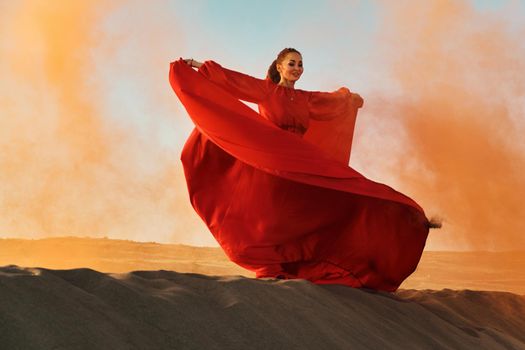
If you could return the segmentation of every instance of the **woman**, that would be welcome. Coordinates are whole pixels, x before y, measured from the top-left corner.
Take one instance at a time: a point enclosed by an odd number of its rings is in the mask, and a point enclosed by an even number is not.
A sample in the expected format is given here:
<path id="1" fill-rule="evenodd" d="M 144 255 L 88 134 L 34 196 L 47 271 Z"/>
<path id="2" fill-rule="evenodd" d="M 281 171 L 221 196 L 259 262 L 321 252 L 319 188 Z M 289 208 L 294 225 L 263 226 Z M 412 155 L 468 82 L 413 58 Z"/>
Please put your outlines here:
<path id="1" fill-rule="evenodd" d="M 181 59 L 171 64 L 170 83 L 196 125 L 184 148 L 181 156 L 192 204 L 230 259 L 241 266 L 256 272 L 257 277 L 304 278 L 316 283 L 335 283 L 391 291 L 396 290 L 403 280 L 414 271 L 420 258 L 431 224 L 420 207 L 411 199 L 387 186 L 369 180 L 348 166 L 353 132 L 357 110 L 363 103 L 361 97 L 345 88 L 332 92 L 316 92 L 295 89 L 295 84 L 303 73 L 302 56 L 297 50 L 288 48 L 281 51 L 269 69 L 266 79 L 259 79 L 227 69 L 212 61 L 201 63 L 191 59 Z M 258 114 L 239 100 L 257 103 L 260 109 Z"/>

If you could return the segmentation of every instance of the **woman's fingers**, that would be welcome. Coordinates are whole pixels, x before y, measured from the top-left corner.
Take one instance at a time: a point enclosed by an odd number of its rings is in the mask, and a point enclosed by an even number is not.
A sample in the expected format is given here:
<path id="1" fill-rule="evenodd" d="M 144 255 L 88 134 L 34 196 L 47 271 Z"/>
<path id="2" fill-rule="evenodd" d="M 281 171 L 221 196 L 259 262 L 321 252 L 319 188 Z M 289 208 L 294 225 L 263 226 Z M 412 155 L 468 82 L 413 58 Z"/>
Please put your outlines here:
<path id="1" fill-rule="evenodd" d="M 342 87 L 337 90 L 337 91 L 341 92 L 339 93 L 350 94 L 350 90 L 346 87 Z"/>
<path id="2" fill-rule="evenodd" d="M 352 98 L 355 102 L 358 107 L 359 108 L 363 106 L 364 101 L 362 97 L 358 94 L 354 93 L 352 93 Z"/>
<path id="3" fill-rule="evenodd" d="M 189 65 L 192 66 L 192 63 L 193 59 L 189 58 L 190 59 L 186 58 L 182 60 L 184 61 L 184 62 Z"/>

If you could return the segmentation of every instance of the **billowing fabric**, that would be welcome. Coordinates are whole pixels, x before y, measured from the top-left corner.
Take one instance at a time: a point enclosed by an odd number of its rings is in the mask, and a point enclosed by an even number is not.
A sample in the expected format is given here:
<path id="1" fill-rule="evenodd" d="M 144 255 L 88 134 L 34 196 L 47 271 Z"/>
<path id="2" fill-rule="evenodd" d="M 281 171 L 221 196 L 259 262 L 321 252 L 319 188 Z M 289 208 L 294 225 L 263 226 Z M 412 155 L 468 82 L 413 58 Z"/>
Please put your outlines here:
<path id="1" fill-rule="evenodd" d="M 171 85 L 196 126 L 183 148 L 181 158 L 184 168 L 191 203 L 229 258 L 237 264 L 255 272 L 257 277 L 302 278 L 319 284 L 332 283 L 390 291 L 394 291 L 417 267 L 428 234 L 428 221 L 421 207 L 410 198 L 385 185 L 367 179 L 348 165 L 357 110 L 363 103 L 345 88 L 332 92 L 312 92 L 279 86 L 267 79 L 259 79 L 224 68 L 212 61 L 207 61 L 197 72 L 179 60 L 171 64 L 169 77 Z M 260 105 L 258 113 L 239 100 L 252 102 Z"/>

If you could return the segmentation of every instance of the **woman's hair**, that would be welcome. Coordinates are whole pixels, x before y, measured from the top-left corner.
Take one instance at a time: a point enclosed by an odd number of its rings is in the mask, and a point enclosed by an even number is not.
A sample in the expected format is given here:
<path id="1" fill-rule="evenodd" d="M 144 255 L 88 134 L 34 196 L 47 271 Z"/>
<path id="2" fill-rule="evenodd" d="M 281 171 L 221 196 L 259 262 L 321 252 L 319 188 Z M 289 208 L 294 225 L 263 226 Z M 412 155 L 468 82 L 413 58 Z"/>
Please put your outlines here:
<path id="1" fill-rule="evenodd" d="M 286 48 L 279 52 L 276 59 L 272 62 L 272 63 L 269 68 L 267 74 L 267 78 L 271 79 L 274 83 L 278 84 L 280 82 L 281 78 L 280 74 L 277 69 L 277 64 L 283 63 L 282 62 L 288 53 L 296 53 L 300 55 L 301 53 L 297 50 L 293 48 Z"/>

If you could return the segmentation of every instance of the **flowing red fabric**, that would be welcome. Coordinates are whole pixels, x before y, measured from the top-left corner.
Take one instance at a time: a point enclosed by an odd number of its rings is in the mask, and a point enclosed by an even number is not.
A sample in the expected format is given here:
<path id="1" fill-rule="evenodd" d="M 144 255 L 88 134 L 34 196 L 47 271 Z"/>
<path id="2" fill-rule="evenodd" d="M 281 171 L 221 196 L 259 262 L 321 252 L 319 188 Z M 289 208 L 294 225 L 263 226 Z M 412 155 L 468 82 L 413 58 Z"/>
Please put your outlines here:
<path id="1" fill-rule="evenodd" d="M 390 291 L 394 291 L 415 269 L 421 256 L 428 233 L 428 221 L 421 207 L 410 198 L 385 185 L 367 179 L 348 165 L 356 115 L 361 102 L 345 88 L 332 92 L 313 92 L 281 87 L 266 79 L 258 79 L 224 68 L 212 61 L 207 61 L 197 72 L 179 60 L 171 64 L 169 78 L 172 87 L 196 126 L 185 145 L 181 156 L 192 205 L 230 259 L 237 264 L 255 272 L 258 277 L 302 278 L 317 283 L 334 283 Z M 239 100 L 259 103 L 259 114 Z"/>

